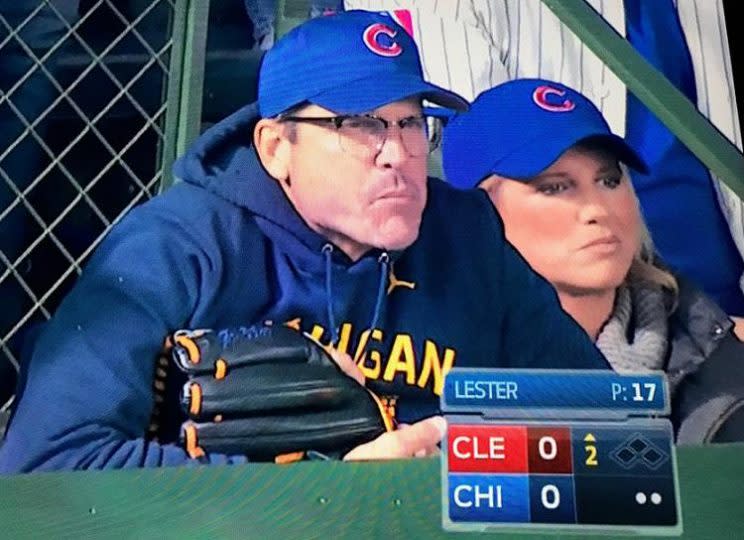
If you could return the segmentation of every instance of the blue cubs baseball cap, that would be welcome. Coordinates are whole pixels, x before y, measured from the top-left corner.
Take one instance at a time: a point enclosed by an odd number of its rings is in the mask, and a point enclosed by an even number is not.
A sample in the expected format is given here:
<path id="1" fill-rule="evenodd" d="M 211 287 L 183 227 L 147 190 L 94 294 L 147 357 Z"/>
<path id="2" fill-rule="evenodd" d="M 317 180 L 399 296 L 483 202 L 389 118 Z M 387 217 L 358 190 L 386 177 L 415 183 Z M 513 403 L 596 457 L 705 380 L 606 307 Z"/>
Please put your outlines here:
<path id="1" fill-rule="evenodd" d="M 309 20 L 287 33 L 264 55 L 258 76 L 258 106 L 261 117 L 272 117 L 292 107 L 309 102 L 342 114 L 356 114 L 370 111 L 386 104 L 414 96 L 418 96 L 439 106 L 460 111 L 467 110 L 468 102 L 456 94 L 425 81 L 417 47 L 411 36 L 389 16 L 378 12 L 351 10 Z"/>
<path id="2" fill-rule="evenodd" d="M 483 92 L 476 98 L 467 112 L 455 115 L 448 123 L 443 133 L 442 146 L 443 170 L 448 181 L 459 188 L 472 188 L 492 174 L 519 180 L 528 180 L 545 170 L 566 151 L 578 143 L 596 141 L 613 153 L 621 162 L 642 173 L 648 173 L 646 164 L 636 151 L 622 138 L 612 133 L 601 112 L 588 98 L 568 86 L 544 79 L 515 79 Z"/>

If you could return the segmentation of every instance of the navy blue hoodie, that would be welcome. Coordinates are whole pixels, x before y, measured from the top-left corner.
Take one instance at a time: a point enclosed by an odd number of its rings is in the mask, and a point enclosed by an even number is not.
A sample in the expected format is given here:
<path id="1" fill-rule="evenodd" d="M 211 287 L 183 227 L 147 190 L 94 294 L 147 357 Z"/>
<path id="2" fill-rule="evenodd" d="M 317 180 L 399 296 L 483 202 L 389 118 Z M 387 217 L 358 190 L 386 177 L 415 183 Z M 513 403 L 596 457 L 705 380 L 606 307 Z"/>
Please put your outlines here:
<path id="1" fill-rule="evenodd" d="M 337 328 L 337 345 L 359 361 L 373 388 L 396 405 L 398 421 L 411 422 L 436 413 L 445 371 L 452 366 L 607 368 L 606 362 L 581 329 L 559 307 L 555 293 L 504 240 L 501 222 L 483 191 L 457 191 L 438 179 L 429 179 L 427 200 L 418 241 L 400 254 L 372 250 L 355 263 L 308 227 L 285 197 L 279 185 L 264 172 L 250 143 L 257 110 L 249 105 L 207 131 L 176 165 L 176 175 L 183 180 L 160 196 L 132 210 L 106 237 L 73 289 L 39 337 L 24 376 L 17 407 L 0 454 L 0 472 L 66 469 L 95 469 L 162 466 L 194 463 L 174 440 L 180 424 L 177 393 L 182 381 L 169 377 L 159 440 L 147 435 L 154 408 L 155 359 L 166 335 L 180 328 L 223 328 L 288 322 L 328 342 Z M 239 462 L 246 458 L 211 454 L 210 463 Z"/>

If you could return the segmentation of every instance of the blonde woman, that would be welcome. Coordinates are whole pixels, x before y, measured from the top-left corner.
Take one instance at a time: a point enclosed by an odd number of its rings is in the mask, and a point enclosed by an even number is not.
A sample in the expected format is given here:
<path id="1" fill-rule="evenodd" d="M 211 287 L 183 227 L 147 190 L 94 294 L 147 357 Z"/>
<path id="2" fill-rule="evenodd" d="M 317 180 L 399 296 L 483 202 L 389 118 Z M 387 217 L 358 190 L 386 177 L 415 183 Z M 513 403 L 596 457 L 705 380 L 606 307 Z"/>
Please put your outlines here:
<path id="1" fill-rule="evenodd" d="M 479 94 L 469 111 L 452 119 L 443 134 L 443 164 L 448 181 L 462 188 L 478 187 L 485 190 L 503 220 L 506 237 L 536 271 L 553 284 L 562 306 L 592 338 L 614 368 L 619 371 L 666 370 L 672 391 L 673 417 L 679 443 L 744 440 L 744 344 L 735 337 L 733 320 L 692 285 L 666 268 L 656 259 L 628 173 L 628 167 L 645 174 L 647 167 L 635 151 L 620 137 L 611 133 L 605 119 L 591 101 L 569 87 L 547 80 L 519 78 Z"/>

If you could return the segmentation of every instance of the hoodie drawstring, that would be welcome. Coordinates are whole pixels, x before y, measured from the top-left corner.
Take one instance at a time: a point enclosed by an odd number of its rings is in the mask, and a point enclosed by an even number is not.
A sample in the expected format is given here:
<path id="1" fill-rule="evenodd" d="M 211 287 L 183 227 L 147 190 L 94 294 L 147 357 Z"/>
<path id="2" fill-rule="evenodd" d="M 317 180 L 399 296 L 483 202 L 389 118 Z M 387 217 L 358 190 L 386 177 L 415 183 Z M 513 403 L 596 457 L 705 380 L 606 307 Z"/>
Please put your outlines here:
<path id="1" fill-rule="evenodd" d="M 389 256 L 387 252 L 383 252 L 378 258 L 378 262 L 380 265 L 380 276 L 377 296 L 372 319 L 369 329 L 371 331 L 375 328 L 379 318 L 383 300 L 384 299 L 388 276 Z"/>
<path id="2" fill-rule="evenodd" d="M 327 317 L 332 339 L 331 344 L 335 346 L 338 340 L 338 336 L 339 330 L 336 325 L 335 316 L 333 308 L 332 267 L 332 261 L 333 245 L 328 243 L 323 246 L 322 251 L 325 261 L 325 279 L 326 299 Z M 375 328 L 378 323 L 385 295 L 388 276 L 389 264 L 389 256 L 387 252 L 383 252 L 378 258 L 378 262 L 380 266 L 380 275 L 378 289 L 373 313 L 369 329 L 371 331 Z"/>
<path id="3" fill-rule="evenodd" d="M 333 308 L 332 283 L 332 258 L 333 246 L 330 244 L 325 244 L 322 249 L 325 260 L 325 280 L 328 324 L 332 335 L 331 345 L 335 345 L 338 338 L 338 330 L 335 322 L 335 318 Z"/>

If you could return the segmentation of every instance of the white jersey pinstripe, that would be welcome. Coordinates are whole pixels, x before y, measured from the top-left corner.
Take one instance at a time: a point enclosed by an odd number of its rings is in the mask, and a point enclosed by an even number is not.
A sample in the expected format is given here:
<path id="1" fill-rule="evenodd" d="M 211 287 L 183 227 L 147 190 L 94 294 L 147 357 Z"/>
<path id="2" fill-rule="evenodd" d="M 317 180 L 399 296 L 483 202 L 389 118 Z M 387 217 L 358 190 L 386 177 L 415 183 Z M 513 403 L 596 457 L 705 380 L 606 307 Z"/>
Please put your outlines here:
<path id="1" fill-rule="evenodd" d="M 346 9 L 386 10 L 407 9 L 411 12 L 415 39 L 420 47 L 425 76 L 432 82 L 453 90 L 470 100 L 484 90 L 509 79 L 525 77 L 539 77 L 560 81 L 581 91 L 599 107 L 616 133 L 625 134 L 626 86 L 539 0 L 345 0 Z M 674 0 L 690 51 L 695 75 L 699 110 L 730 140 L 741 150 L 742 144 L 722 0 Z M 714 178 L 721 207 L 739 251 L 744 255 L 744 203 L 726 185 Z M 625 36 L 624 0 L 587 0 L 621 35 Z M 744 277 L 739 282 L 744 290 Z"/>

